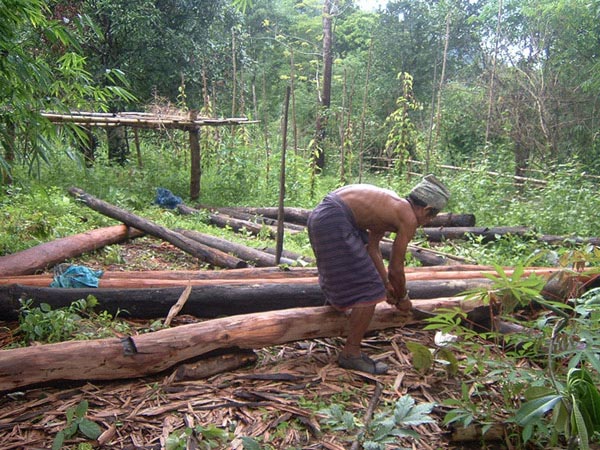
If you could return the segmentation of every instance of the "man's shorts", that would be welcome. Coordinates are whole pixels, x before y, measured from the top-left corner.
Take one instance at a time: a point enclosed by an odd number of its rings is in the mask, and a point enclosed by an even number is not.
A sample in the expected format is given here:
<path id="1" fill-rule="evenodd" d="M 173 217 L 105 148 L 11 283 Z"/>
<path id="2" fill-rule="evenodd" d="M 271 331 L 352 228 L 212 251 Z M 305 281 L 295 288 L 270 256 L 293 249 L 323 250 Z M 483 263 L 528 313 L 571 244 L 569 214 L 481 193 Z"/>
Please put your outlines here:
<path id="1" fill-rule="evenodd" d="M 358 228 L 351 210 L 336 194 L 329 194 L 312 212 L 308 220 L 308 229 L 311 245 L 316 257 L 320 285 L 329 303 L 337 309 L 343 310 L 359 306 L 368 306 L 386 299 L 386 292 L 384 284 L 371 258 L 367 252 L 368 233 Z"/>

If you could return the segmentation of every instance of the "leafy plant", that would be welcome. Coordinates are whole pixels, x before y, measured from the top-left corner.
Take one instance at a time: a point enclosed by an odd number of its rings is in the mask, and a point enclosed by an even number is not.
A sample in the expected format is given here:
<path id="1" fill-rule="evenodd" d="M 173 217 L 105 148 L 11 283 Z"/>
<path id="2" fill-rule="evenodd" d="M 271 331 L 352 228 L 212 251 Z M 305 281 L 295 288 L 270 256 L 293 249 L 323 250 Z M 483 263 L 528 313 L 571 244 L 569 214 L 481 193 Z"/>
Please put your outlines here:
<path id="1" fill-rule="evenodd" d="M 100 427 L 94 422 L 85 417 L 88 410 L 88 404 L 87 400 L 83 400 L 75 407 L 68 408 L 66 412 L 67 422 L 65 428 L 59 431 L 55 437 L 52 447 L 52 450 L 60 450 L 63 446 L 65 440 L 73 437 L 79 432 L 89 439 L 95 440 L 99 437 L 102 431 Z"/>
<path id="2" fill-rule="evenodd" d="M 359 427 L 363 427 L 358 436 L 351 439 L 360 439 L 364 450 L 385 450 L 385 445 L 395 443 L 397 438 L 404 437 L 417 439 L 421 436 L 409 427 L 433 422 L 432 418 L 428 415 L 434 407 L 433 403 L 416 404 L 414 399 L 407 395 L 400 398 L 394 405 L 375 415 L 372 421 L 364 427 L 360 420 L 356 418 L 354 414 L 346 410 L 343 406 L 336 404 L 318 411 L 324 416 L 323 424 L 335 431 L 351 432 Z"/>
<path id="3" fill-rule="evenodd" d="M 483 275 L 492 281 L 492 285 L 490 288 L 484 287 L 471 290 L 465 292 L 465 301 L 480 300 L 484 305 L 495 306 L 501 306 L 504 312 L 512 312 L 516 306 L 524 306 L 530 303 L 532 300 L 540 298 L 540 292 L 544 285 L 545 281 L 540 275 L 532 274 L 525 278 L 524 275 L 525 271 L 522 264 L 518 264 L 514 267 L 512 275 L 507 275 L 503 268 L 498 265 L 493 265 L 497 275 L 489 274 Z"/>
<path id="4" fill-rule="evenodd" d="M 581 368 L 571 368 L 568 373 L 565 386 L 558 391 L 536 388 L 526 392 L 527 401 L 521 406 L 514 418 L 515 423 L 523 427 L 523 441 L 527 443 L 532 437 L 534 428 L 545 414 L 552 411 L 552 421 L 555 433 L 564 435 L 567 439 L 569 449 L 575 449 L 588 450 L 591 437 L 596 433 L 600 432 L 600 393 L 588 371 Z"/>
<path id="5" fill-rule="evenodd" d="M 228 441 L 230 436 L 228 432 L 212 424 L 206 426 L 198 425 L 195 428 L 187 427 L 182 430 L 178 430 L 170 433 L 166 440 L 165 447 L 166 450 L 183 450 L 187 449 L 192 441 L 195 448 L 208 450 L 218 448 L 223 448 L 223 444 Z"/>
<path id="6" fill-rule="evenodd" d="M 125 323 L 114 319 L 112 315 L 105 311 L 97 313 L 93 310 L 98 303 L 97 299 L 91 295 L 86 298 L 75 301 L 68 307 L 53 309 L 48 303 L 42 303 L 37 307 L 33 307 L 33 300 L 21 300 L 18 331 L 22 336 L 21 342 L 25 345 L 31 342 L 54 343 L 72 339 L 85 339 L 96 338 L 114 335 L 115 330 L 123 333 L 128 332 L 130 327 Z"/>

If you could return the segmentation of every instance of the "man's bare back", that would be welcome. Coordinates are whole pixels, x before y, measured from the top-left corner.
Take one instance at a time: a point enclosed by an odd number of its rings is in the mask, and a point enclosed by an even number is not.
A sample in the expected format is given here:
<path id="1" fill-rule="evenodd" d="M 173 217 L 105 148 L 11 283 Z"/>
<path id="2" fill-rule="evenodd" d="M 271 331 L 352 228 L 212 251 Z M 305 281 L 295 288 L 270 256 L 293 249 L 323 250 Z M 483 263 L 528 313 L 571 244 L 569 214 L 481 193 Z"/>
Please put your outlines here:
<path id="1" fill-rule="evenodd" d="M 399 197 L 394 191 L 366 184 L 355 184 L 343 187 L 334 191 L 352 211 L 358 226 L 362 229 L 378 232 L 401 232 L 413 235 L 418 225 L 410 203 L 406 199 Z"/>

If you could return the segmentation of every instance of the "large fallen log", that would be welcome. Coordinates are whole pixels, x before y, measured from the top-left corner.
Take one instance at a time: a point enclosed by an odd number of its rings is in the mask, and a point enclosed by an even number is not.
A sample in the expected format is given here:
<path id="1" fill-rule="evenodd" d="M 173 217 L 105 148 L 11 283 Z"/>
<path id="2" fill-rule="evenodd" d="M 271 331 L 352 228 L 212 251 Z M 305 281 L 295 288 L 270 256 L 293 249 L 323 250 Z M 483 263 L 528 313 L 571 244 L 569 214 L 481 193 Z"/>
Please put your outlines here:
<path id="1" fill-rule="evenodd" d="M 224 284 L 263 284 L 267 283 L 302 284 L 317 284 L 318 280 L 316 270 L 303 270 L 299 272 L 293 272 L 295 276 L 285 275 L 274 276 L 277 274 L 265 272 L 266 277 L 261 277 L 260 271 L 254 274 L 249 271 L 247 276 L 228 277 L 202 277 L 195 273 L 188 271 L 170 274 L 163 272 L 113 272 L 105 273 L 99 280 L 98 288 L 121 288 L 125 289 L 138 288 L 154 288 L 185 285 L 202 286 Z M 425 271 L 421 270 L 413 271 L 407 270 L 406 277 L 408 281 L 461 280 L 486 277 L 490 275 L 496 275 L 495 270 L 451 271 Z M 0 277 L 0 285 L 20 284 L 28 286 L 49 287 L 53 279 L 52 274 L 5 277 Z M 536 274 L 545 278 L 559 271 L 559 268 L 529 268 L 524 270 L 524 275 Z M 511 276 L 514 270 L 510 267 L 503 270 L 507 276 Z M 306 276 L 296 276 L 304 273 Z M 182 275 L 188 275 L 187 279 Z M 224 275 L 230 273 L 225 271 Z"/>
<path id="2" fill-rule="evenodd" d="M 111 288 L 48 288 L 18 285 L 0 286 L 0 320 L 10 321 L 17 318 L 21 299 L 33 299 L 32 306 L 38 306 L 42 303 L 46 303 L 54 309 L 68 306 L 75 301 L 92 295 L 98 299 L 97 311 L 106 311 L 111 314 L 126 317 L 145 319 L 153 319 L 167 316 L 170 309 L 177 301 L 186 285 L 183 282 L 181 287 L 133 289 Z M 224 284 L 192 287 L 190 294 L 181 313 L 206 318 L 303 307 L 320 306 L 325 305 L 325 298 L 317 282 L 306 284 L 272 283 L 255 284 Z M 452 296 L 477 287 L 488 286 L 492 281 L 485 279 L 471 279 L 467 280 L 408 281 L 407 286 L 413 299 L 427 299 Z"/>
<path id="3" fill-rule="evenodd" d="M 258 214 L 254 214 L 242 211 L 240 208 L 230 207 L 206 207 L 205 209 L 212 211 L 216 211 L 221 214 L 237 219 L 253 222 L 259 224 L 264 224 L 275 227 L 277 226 L 277 217 L 273 218 L 264 216 Z M 284 219 L 284 228 L 289 230 L 301 232 L 305 230 L 305 225 L 291 222 L 286 222 Z"/>
<path id="4" fill-rule="evenodd" d="M 130 239 L 144 235 L 142 231 L 122 225 L 115 225 L 57 239 L 53 241 L 41 244 L 23 251 L 0 257 L 0 276 L 21 275 L 33 274 L 47 269 L 70 258 Z"/>
<path id="5" fill-rule="evenodd" d="M 471 214 L 440 213 L 432 221 L 430 226 L 435 227 L 471 227 L 475 225 L 475 216 Z M 296 224 L 306 225 L 311 209 L 287 207 L 284 210 L 284 220 Z M 278 215 L 278 208 L 274 207 L 240 207 L 234 208 L 230 207 L 229 210 L 237 210 L 250 214 L 259 215 L 273 219 L 277 219 Z M 206 205 L 205 208 L 211 208 Z"/>
<path id="6" fill-rule="evenodd" d="M 220 250 L 224 252 L 232 254 L 245 261 L 259 267 L 266 267 L 278 265 L 274 255 L 246 246 L 238 244 L 219 238 L 192 230 L 176 229 L 176 231 L 187 237 L 203 244 Z M 297 261 L 287 258 L 281 258 L 280 264 L 294 265 Z"/>
<path id="7" fill-rule="evenodd" d="M 210 264 L 221 267 L 234 268 L 244 267 L 248 264 L 242 260 L 219 250 L 208 247 L 184 236 L 174 231 L 168 229 L 94 197 L 78 188 L 74 187 L 69 189 L 69 193 L 96 211 L 134 227 L 147 233 L 165 240 L 184 251 Z"/>
<path id="8" fill-rule="evenodd" d="M 162 372 L 180 362 L 206 354 L 216 349 L 236 347 L 249 349 L 282 344 L 299 340 L 339 336 L 347 334 L 347 315 L 328 307 L 298 308 L 264 313 L 233 316 L 119 339 L 114 338 L 84 341 L 74 341 L 0 351 L 0 391 L 7 391 L 34 384 L 58 380 L 108 380 L 140 377 Z M 395 308 L 384 303 L 378 305 L 369 327 L 371 331 L 402 326 L 409 319 Z M 439 304 L 429 304 L 432 309 L 439 308 Z M 453 299 L 453 304 L 459 306 L 461 301 Z"/>
<path id="9" fill-rule="evenodd" d="M 513 235 L 523 236 L 527 233 L 531 233 L 531 228 L 527 227 L 466 227 L 438 228 L 426 227 L 421 229 L 430 242 L 440 242 L 444 240 L 460 239 L 464 239 L 467 235 L 480 236 L 483 238 L 483 242 L 488 242 L 497 240 L 498 236 Z"/>

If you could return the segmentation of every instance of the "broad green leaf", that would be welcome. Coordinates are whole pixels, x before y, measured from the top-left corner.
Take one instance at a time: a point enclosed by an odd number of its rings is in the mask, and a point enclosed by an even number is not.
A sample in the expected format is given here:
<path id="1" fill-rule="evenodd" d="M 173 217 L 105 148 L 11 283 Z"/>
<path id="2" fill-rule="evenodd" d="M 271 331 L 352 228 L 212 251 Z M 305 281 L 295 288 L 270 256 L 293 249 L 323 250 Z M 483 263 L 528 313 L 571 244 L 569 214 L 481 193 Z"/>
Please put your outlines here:
<path id="1" fill-rule="evenodd" d="M 524 396 L 527 401 L 535 400 L 534 399 L 550 395 L 555 392 L 555 391 L 550 388 L 543 386 L 531 386 L 524 391 Z"/>
<path id="2" fill-rule="evenodd" d="M 82 419 L 79 425 L 79 429 L 87 438 L 96 440 L 102 433 L 102 429 L 94 422 L 88 419 Z"/>
<path id="3" fill-rule="evenodd" d="M 561 400 L 562 396 L 555 394 L 544 396 L 524 403 L 515 415 L 514 419 L 517 424 L 524 426 L 540 417 L 552 409 L 557 402 Z"/>
<path id="4" fill-rule="evenodd" d="M 77 406 L 75 410 L 75 417 L 79 419 L 83 418 L 87 412 L 88 408 L 88 404 L 87 400 L 82 400 Z"/>
<path id="5" fill-rule="evenodd" d="M 262 448 L 258 442 L 253 438 L 249 437 L 241 437 L 240 440 L 242 441 L 243 447 L 244 450 L 262 450 Z"/>
<path id="6" fill-rule="evenodd" d="M 589 450 L 589 437 L 587 428 L 582 414 L 577 404 L 576 398 L 572 397 L 572 423 L 577 432 L 579 439 L 580 450 Z"/>
<path id="7" fill-rule="evenodd" d="M 52 448 L 52 450 L 58 450 L 62 449 L 65 438 L 64 430 L 60 430 L 56 435 L 53 441 Z"/>
<path id="8" fill-rule="evenodd" d="M 412 355 L 413 367 L 419 372 L 423 374 L 430 370 L 433 364 L 433 357 L 428 347 L 418 343 L 409 341 L 406 344 L 406 345 Z"/>
<path id="9" fill-rule="evenodd" d="M 452 351 L 448 348 L 442 348 L 438 350 L 438 356 L 442 359 L 448 362 L 448 365 L 446 366 L 446 370 L 449 376 L 455 376 L 458 372 L 458 361 L 456 357 Z"/>

